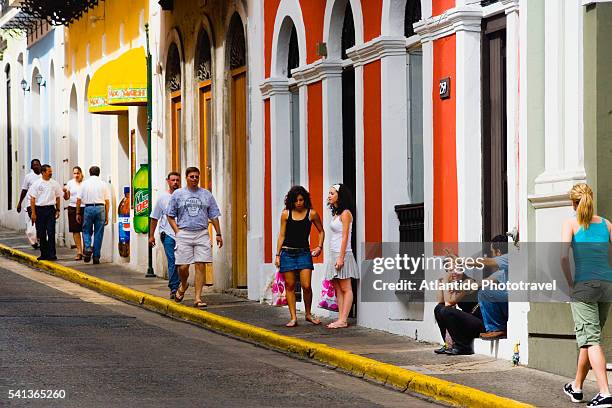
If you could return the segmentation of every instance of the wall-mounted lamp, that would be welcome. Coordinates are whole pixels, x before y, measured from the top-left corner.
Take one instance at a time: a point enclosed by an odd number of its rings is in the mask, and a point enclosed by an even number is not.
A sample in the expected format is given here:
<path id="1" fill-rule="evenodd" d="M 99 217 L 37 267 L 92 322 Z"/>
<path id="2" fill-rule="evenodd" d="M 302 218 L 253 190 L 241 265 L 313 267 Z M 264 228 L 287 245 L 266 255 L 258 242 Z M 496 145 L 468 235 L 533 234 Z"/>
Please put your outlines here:
<path id="1" fill-rule="evenodd" d="M 29 92 L 30 90 L 30 88 L 26 80 L 24 79 L 22 79 L 21 83 L 21 87 L 24 92 Z"/>
<path id="2" fill-rule="evenodd" d="M 35 77 L 35 79 L 38 85 L 41 86 L 46 87 L 46 81 L 45 81 L 40 73 L 38 73 Z"/>

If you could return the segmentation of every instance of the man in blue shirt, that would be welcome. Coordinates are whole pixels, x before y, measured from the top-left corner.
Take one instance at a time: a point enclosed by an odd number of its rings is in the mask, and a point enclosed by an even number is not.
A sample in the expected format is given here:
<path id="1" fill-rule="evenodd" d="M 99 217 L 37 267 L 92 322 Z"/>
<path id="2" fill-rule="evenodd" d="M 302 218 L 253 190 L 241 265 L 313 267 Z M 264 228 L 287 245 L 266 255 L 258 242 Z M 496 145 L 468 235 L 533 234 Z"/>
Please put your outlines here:
<path id="1" fill-rule="evenodd" d="M 195 167 L 190 167 L 185 170 L 187 187 L 176 190 L 171 197 L 166 212 L 168 221 L 175 234 L 176 245 L 175 252 L 175 262 L 178 267 L 181 284 L 175 295 L 175 301 L 182 302 L 188 287 L 189 266 L 195 263 L 195 307 L 206 307 L 206 303 L 202 301 L 201 295 L 205 279 L 205 263 L 212 263 L 212 247 L 208 230 L 209 220 L 213 225 L 216 232 L 216 242 L 220 249 L 223 244 L 219 220 L 220 212 L 215 199 L 211 192 L 199 186 L 200 170 Z"/>
<path id="2" fill-rule="evenodd" d="M 175 248 L 176 244 L 174 231 L 170 226 L 167 219 L 166 212 L 171 196 L 176 190 L 180 188 L 180 174 L 176 172 L 170 172 L 167 177 L 168 190 L 161 193 L 151 214 L 151 225 L 149 233 L 149 244 L 154 247 L 156 244 L 154 233 L 159 224 L 160 238 L 167 258 L 169 287 L 170 289 L 170 298 L 174 299 L 179 286 L 180 281 L 175 263 Z"/>
<path id="3" fill-rule="evenodd" d="M 480 307 L 486 332 L 481 334 L 480 338 L 484 340 L 493 340 L 506 338 L 508 315 L 508 293 L 504 290 L 480 289 L 478 293 L 478 300 Z M 498 235 L 492 239 L 490 250 L 492 257 L 482 259 L 484 266 L 495 271 L 486 279 L 499 283 L 506 283 L 508 280 L 508 262 L 507 237 L 503 235 Z"/>

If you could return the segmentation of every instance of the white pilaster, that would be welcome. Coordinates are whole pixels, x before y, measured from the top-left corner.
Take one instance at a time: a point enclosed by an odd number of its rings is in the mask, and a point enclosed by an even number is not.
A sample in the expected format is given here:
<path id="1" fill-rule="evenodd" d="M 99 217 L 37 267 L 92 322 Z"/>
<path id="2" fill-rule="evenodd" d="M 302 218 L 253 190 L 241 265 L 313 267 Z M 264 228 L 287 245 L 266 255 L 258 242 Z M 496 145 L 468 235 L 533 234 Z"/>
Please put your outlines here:
<path id="1" fill-rule="evenodd" d="M 520 163 L 520 125 L 519 120 L 520 116 L 519 87 L 521 83 L 519 60 L 520 51 L 519 14 L 518 4 L 506 10 L 506 107 L 507 139 L 507 183 L 508 205 L 508 229 L 519 228 L 521 207 L 523 202 L 520 197 L 521 177 L 520 171 L 526 171 L 526 167 Z M 491 237 L 483 237 L 487 240 Z"/>
<path id="2" fill-rule="evenodd" d="M 263 97 L 270 99 L 270 112 L 271 186 L 272 230 L 273 244 L 278 235 L 279 229 L 278 218 L 284 206 L 284 196 L 291 186 L 291 152 L 290 148 L 291 120 L 291 111 L 289 83 L 287 78 L 268 78 L 260 87 Z"/>
<path id="3" fill-rule="evenodd" d="M 481 82 L 480 32 L 475 31 L 475 27 L 480 27 L 480 20 L 471 19 L 469 29 L 458 31 L 456 35 L 456 78 L 455 82 L 456 114 L 456 148 L 458 208 L 458 241 L 463 242 L 480 242 L 482 238 L 482 166 L 481 161 L 482 143 L 481 124 L 482 118 L 481 105 L 481 87 L 473 85 Z M 450 90 L 453 92 L 453 83 Z"/>
<path id="4" fill-rule="evenodd" d="M 391 37 L 381 36 L 362 45 L 351 48 L 347 53 L 353 62 L 356 69 L 372 61 L 381 60 L 381 112 L 382 184 L 382 241 L 396 241 L 399 222 L 394 209 L 395 205 L 409 202 L 408 169 L 406 159 L 408 151 L 408 140 L 406 70 L 406 37 Z M 363 117 L 363 110 L 357 110 L 359 117 Z M 357 162 L 363 164 L 363 154 Z M 362 147 L 363 143 L 358 141 L 357 145 Z"/>

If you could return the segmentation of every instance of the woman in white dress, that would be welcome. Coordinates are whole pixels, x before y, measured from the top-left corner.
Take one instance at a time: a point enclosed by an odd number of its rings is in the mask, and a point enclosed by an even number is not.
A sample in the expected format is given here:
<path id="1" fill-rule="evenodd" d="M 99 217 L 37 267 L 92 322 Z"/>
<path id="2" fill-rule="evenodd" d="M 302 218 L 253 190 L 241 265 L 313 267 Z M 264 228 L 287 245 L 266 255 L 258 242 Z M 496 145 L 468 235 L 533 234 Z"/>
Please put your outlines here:
<path id="1" fill-rule="evenodd" d="M 339 311 L 337 320 L 326 326 L 332 329 L 348 327 L 347 320 L 353 301 L 351 278 L 359 279 L 359 270 L 351 249 L 352 228 L 354 209 L 354 202 L 350 191 L 344 184 L 335 184 L 330 189 L 328 195 L 328 205 L 331 210 L 333 218 L 329 225 L 330 231 L 330 255 L 327 259 L 326 279 L 332 281 L 334 286 L 338 303 Z"/>

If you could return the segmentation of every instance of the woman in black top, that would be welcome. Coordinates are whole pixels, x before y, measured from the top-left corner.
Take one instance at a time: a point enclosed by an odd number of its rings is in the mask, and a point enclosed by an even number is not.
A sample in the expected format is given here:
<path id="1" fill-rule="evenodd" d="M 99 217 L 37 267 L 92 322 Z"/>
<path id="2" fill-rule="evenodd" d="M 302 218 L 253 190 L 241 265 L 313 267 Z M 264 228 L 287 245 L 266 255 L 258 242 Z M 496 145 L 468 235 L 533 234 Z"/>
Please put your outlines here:
<path id="1" fill-rule="evenodd" d="M 312 298 L 311 279 L 313 269 L 312 256 L 319 256 L 322 250 L 325 235 L 319 214 L 311 208 L 310 194 L 303 186 L 295 186 L 290 189 L 285 198 L 285 209 L 282 213 L 275 260 L 275 264 L 284 275 L 287 301 L 291 317 L 287 327 L 297 327 L 297 322 L 295 289 L 296 279 L 295 274 L 299 273 L 305 308 L 305 316 L 306 320 L 316 325 L 320 324 L 320 320 L 312 316 L 311 311 Z M 319 232 L 319 244 L 311 253 L 309 241 L 310 231 L 313 223 Z"/>

